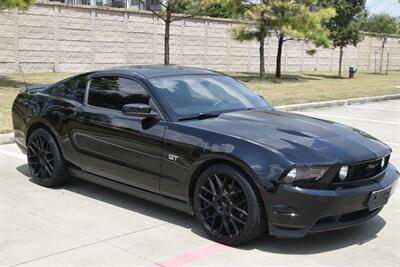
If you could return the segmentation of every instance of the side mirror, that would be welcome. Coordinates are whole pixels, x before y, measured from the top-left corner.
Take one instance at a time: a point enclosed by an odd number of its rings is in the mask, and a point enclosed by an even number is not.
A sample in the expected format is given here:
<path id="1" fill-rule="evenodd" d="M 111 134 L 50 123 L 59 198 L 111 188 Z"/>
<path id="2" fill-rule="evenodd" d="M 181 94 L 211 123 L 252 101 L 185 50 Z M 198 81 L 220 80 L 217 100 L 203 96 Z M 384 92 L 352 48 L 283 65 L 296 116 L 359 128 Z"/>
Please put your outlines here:
<path id="1" fill-rule="evenodd" d="M 130 116 L 146 118 L 155 118 L 158 114 L 151 111 L 151 107 L 149 105 L 145 104 L 127 104 L 123 106 L 121 110 L 121 113 L 126 116 Z"/>

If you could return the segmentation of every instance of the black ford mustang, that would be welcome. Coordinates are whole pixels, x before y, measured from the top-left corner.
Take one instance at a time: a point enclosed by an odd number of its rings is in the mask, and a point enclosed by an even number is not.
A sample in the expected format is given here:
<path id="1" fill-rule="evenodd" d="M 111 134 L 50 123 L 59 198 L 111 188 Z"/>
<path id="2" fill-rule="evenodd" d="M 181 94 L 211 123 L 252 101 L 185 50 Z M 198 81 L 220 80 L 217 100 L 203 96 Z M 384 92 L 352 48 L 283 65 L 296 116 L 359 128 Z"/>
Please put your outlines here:
<path id="1" fill-rule="evenodd" d="M 308 233 L 346 227 L 364 222 L 375 216 L 387 202 L 400 174 L 389 162 L 391 148 L 364 132 L 340 124 L 304 116 L 276 111 L 264 100 L 235 80 L 222 74 L 202 69 L 170 66 L 137 66 L 80 74 L 52 85 L 32 86 L 21 90 L 13 105 L 12 111 L 16 142 L 27 155 L 32 176 L 38 184 L 50 187 L 66 182 L 71 175 L 195 215 L 205 232 L 214 240 L 231 245 L 239 244 L 255 238 L 268 229 L 270 234 L 280 237 L 303 237 Z"/>

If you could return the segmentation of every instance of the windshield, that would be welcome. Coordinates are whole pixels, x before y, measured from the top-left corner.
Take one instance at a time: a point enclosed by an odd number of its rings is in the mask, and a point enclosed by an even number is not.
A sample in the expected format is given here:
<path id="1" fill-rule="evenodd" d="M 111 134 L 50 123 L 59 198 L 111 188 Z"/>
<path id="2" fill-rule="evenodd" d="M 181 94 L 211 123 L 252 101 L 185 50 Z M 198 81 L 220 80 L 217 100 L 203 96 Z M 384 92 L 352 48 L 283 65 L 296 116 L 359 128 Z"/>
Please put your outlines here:
<path id="1" fill-rule="evenodd" d="M 178 118 L 186 117 L 192 115 L 207 113 L 222 113 L 237 110 L 241 110 L 257 108 L 270 108 L 270 105 L 260 97 L 255 94 L 242 84 L 228 76 L 206 75 L 186 75 L 182 76 L 174 76 L 162 77 L 150 79 L 151 83 L 162 95 L 175 113 Z"/>

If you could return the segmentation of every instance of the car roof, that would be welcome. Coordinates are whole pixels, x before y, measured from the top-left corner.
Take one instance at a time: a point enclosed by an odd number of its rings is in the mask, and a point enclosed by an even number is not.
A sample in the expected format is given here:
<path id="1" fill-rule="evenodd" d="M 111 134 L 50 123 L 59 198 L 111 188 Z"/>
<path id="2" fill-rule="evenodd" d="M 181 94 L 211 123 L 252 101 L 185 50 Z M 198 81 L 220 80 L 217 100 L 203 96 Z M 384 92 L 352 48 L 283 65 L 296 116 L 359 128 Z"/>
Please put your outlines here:
<path id="1" fill-rule="evenodd" d="M 200 68 L 172 65 L 144 65 L 140 66 L 133 66 L 121 67 L 105 70 L 97 71 L 93 73 L 98 74 L 118 74 L 133 75 L 148 79 L 158 77 L 168 76 L 189 75 L 202 75 L 200 74 L 209 75 L 223 75 L 222 73 Z"/>

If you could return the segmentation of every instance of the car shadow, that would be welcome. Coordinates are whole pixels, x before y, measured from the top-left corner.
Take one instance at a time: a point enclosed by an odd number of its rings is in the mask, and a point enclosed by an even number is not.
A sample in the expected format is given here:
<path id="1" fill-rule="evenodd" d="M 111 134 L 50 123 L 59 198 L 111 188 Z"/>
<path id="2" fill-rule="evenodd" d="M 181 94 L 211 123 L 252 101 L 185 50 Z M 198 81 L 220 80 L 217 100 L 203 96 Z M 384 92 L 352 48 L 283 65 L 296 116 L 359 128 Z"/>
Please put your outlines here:
<path id="1" fill-rule="evenodd" d="M 281 83 L 286 82 L 284 83 L 297 82 L 306 82 L 312 80 L 319 80 L 318 77 L 312 77 L 305 74 L 283 74 L 280 78 L 276 78 L 274 74 L 268 73 L 266 73 L 262 81 L 262 82 L 271 83 Z M 259 74 L 255 73 L 239 72 L 235 73 L 227 73 L 227 75 L 229 75 L 234 78 L 243 82 L 260 82 Z"/>
<path id="2" fill-rule="evenodd" d="M 378 237 L 379 232 L 382 230 L 386 223 L 384 219 L 378 215 L 370 221 L 360 225 L 344 229 L 312 234 L 300 239 L 280 239 L 267 235 L 261 237 L 249 244 L 246 244 L 240 248 L 250 250 L 257 249 L 261 251 L 280 254 L 303 255 L 317 254 L 340 249 L 356 245 L 362 245 Z"/>
<path id="3" fill-rule="evenodd" d="M 294 255 L 303 255 L 316 254 L 345 248 L 356 245 L 362 245 L 378 237 L 379 232 L 382 230 L 386 223 L 384 219 L 378 215 L 370 221 L 364 224 L 344 229 L 314 234 L 312 234 L 300 239 L 279 239 L 266 234 L 257 239 L 247 244 L 236 247 L 236 249 L 245 250 L 257 250 L 270 253 Z M 73 179 L 72 181 L 61 187 L 54 190 L 66 190 L 115 206 L 148 216 L 189 229 L 195 234 L 207 239 L 207 237 L 197 223 L 194 217 L 179 211 L 169 208 L 132 196 L 95 184 L 79 179 Z M 32 178 L 27 164 L 16 167 L 19 172 L 26 176 L 31 182 L 36 184 Z"/>
<path id="4" fill-rule="evenodd" d="M 25 86 L 25 84 L 21 81 L 17 81 L 19 80 L 12 79 L 4 75 L 0 75 L 0 87 L 10 87 L 17 88 Z"/>

